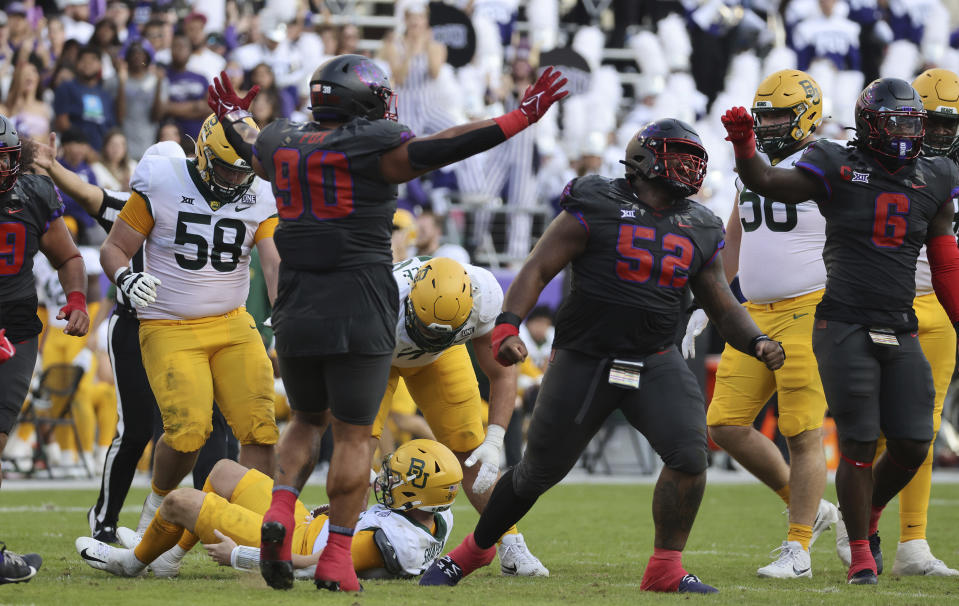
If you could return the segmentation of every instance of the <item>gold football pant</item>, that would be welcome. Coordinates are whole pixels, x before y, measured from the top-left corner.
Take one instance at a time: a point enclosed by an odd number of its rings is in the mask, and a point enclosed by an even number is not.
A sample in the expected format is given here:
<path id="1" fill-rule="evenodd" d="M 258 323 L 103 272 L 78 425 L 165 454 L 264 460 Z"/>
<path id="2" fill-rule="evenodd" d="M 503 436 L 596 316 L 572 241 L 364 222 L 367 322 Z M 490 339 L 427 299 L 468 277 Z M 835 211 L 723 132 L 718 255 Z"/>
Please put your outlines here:
<path id="1" fill-rule="evenodd" d="M 212 430 L 212 406 L 214 399 L 241 444 L 276 444 L 278 433 L 274 413 L 274 396 L 272 368 L 252 318 L 242 307 L 222 316 L 183 320 L 141 320 L 139 334 L 143 364 L 161 412 L 167 444 L 181 452 L 194 452 L 203 446 Z"/>
<path id="2" fill-rule="evenodd" d="M 715 389 L 707 411 L 707 425 L 712 426 L 747 426 L 752 424 L 758 414 L 774 393 L 778 392 L 779 428 L 783 436 L 790 437 L 821 427 L 826 410 L 826 402 L 811 341 L 815 309 L 822 296 L 822 290 L 769 304 L 755 304 L 747 301 L 744 306 L 759 328 L 773 339 L 782 342 L 787 361 L 778 371 L 769 371 L 761 361 L 726 345 L 717 371 Z"/>

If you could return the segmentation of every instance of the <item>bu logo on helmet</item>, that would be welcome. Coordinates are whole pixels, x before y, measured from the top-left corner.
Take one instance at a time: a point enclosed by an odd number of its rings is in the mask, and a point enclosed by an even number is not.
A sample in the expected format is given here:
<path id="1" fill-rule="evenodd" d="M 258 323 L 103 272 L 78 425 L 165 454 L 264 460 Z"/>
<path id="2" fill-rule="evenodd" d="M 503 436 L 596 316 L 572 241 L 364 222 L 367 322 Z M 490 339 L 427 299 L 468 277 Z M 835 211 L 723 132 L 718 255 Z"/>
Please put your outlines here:
<path id="1" fill-rule="evenodd" d="M 410 483 L 413 487 L 420 488 L 424 488 L 430 473 L 424 472 L 425 465 L 425 461 L 417 458 L 411 458 L 409 469 L 407 475 L 415 478 L 410 481 Z"/>

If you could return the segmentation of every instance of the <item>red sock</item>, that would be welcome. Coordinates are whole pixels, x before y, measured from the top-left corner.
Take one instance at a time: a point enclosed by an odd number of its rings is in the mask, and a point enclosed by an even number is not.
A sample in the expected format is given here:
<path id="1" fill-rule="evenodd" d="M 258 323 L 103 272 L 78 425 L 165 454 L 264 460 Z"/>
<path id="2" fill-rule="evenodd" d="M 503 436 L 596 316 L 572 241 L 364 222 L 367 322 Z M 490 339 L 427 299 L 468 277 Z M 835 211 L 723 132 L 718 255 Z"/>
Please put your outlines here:
<path id="1" fill-rule="evenodd" d="M 868 535 L 872 536 L 871 535 L 876 533 L 878 529 L 878 523 L 881 515 L 883 511 L 884 507 L 880 507 L 872 506 L 869 526 Z"/>
<path id="2" fill-rule="evenodd" d="M 493 559 L 496 553 L 496 548 L 493 546 L 487 549 L 482 549 L 476 543 L 472 532 L 466 536 L 461 544 L 454 549 L 448 554 L 463 570 L 464 576 L 472 572 L 481 567 L 488 565 Z"/>
<path id="3" fill-rule="evenodd" d="M 352 536 L 330 531 L 327 543 L 316 565 L 315 579 L 338 582 L 341 591 L 362 591 L 354 568 L 351 553 Z"/>
<path id="4" fill-rule="evenodd" d="M 645 591 L 674 592 L 678 590 L 679 583 L 687 573 L 682 567 L 681 558 L 681 551 L 654 548 L 654 553 L 650 558 L 644 573 L 640 589 Z"/>
<path id="5" fill-rule="evenodd" d="M 847 580 L 860 571 L 866 569 L 871 569 L 875 574 L 877 567 L 871 552 L 868 540 L 852 540 L 850 543 L 851 555 L 852 561 L 847 576 Z"/>
<path id="6" fill-rule="evenodd" d="M 261 554 L 267 559 L 278 561 L 292 561 L 291 549 L 292 537 L 295 524 L 293 513 L 298 496 L 289 490 L 281 489 L 273 490 L 271 504 L 263 517 L 263 523 L 274 521 L 281 523 L 286 530 L 283 543 L 279 551 L 274 554 L 272 548 L 261 543 Z"/>

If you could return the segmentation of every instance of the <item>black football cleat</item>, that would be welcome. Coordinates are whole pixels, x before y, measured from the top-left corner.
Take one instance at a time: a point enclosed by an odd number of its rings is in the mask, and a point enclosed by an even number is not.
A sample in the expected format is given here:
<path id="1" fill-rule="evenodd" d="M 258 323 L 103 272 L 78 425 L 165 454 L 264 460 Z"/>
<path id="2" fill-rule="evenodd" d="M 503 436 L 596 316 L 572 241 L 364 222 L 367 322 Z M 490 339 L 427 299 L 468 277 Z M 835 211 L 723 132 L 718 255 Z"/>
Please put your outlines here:
<path id="1" fill-rule="evenodd" d="M 878 582 L 877 577 L 873 570 L 867 568 L 859 571 L 849 577 L 847 582 L 848 584 L 863 585 L 876 585 Z"/>
<path id="2" fill-rule="evenodd" d="M 29 554 L 22 556 L 8 550 L 5 544 L 1 543 L 2 547 L 0 550 L 0 585 L 5 584 L 27 582 L 35 576 L 42 562 L 42 558 L 36 554 Z"/>
<path id="3" fill-rule="evenodd" d="M 868 537 L 870 549 L 872 555 L 875 561 L 876 567 L 876 575 L 881 575 L 883 571 L 883 559 L 881 550 L 879 533 L 877 532 Z"/>
<path id="4" fill-rule="evenodd" d="M 279 560 L 280 552 L 285 539 L 286 529 L 280 522 L 268 521 L 261 526 L 261 546 L 260 569 L 262 577 L 270 587 L 280 590 L 288 590 L 293 588 L 294 580 L 292 560 Z"/>

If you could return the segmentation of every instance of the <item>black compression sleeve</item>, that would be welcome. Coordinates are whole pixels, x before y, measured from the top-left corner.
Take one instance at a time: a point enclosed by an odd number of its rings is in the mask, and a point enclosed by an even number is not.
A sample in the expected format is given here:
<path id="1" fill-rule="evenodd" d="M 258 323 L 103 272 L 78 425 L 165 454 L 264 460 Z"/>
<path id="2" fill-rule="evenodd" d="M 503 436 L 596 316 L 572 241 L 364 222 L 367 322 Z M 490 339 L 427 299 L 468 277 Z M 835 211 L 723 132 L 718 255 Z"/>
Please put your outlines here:
<path id="1" fill-rule="evenodd" d="M 494 124 L 490 126 L 477 129 L 455 136 L 447 138 L 422 140 L 415 139 L 408 145 L 408 154 L 411 167 L 415 170 L 422 170 L 444 166 L 454 163 L 491 148 L 506 140 L 504 133 L 498 125 Z"/>
<path id="2" fill-rule="evenodd" d="M 235 126 L 238 124 L 246 124 L 242 121 L 247 117 L 251 117 L 251 113 L 241 110 L 237 110 L 226 114 L 221 121 L 227 140 L 241 158 L 252 166 L 253 151 L 252 144 L 247 142 Z"/>

